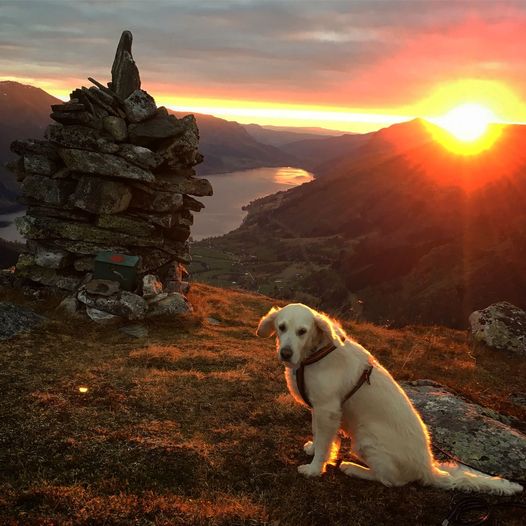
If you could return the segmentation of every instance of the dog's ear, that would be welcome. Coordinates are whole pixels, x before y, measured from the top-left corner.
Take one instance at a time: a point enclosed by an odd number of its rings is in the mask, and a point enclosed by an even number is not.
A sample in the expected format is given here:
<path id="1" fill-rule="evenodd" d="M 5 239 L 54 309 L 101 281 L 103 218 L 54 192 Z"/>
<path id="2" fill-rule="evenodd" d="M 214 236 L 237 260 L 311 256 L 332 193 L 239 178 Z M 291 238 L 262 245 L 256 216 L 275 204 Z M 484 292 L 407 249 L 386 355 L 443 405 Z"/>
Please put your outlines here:
<path id="1" fill-rule="evenodd" d="M 281 309 L 278 307 L 272 307 L 265 316 L 261 318 L 257 329 L 256 334 L 261 337 L 268 337 L 272 336 L 275 332 L 274 323 L 275 318 L 277 314 Z"/>
<path id="2" fill-rule="evenodd" d="M 318 312 L 314 312 L 314 320 L 316 325 L 318 329 L 322 332 L 336 345 L 340 345 L 345 339 L 346 335 L 342 328 L 338 324 L 334 322 L 327 316 L 323 314 Z"/>

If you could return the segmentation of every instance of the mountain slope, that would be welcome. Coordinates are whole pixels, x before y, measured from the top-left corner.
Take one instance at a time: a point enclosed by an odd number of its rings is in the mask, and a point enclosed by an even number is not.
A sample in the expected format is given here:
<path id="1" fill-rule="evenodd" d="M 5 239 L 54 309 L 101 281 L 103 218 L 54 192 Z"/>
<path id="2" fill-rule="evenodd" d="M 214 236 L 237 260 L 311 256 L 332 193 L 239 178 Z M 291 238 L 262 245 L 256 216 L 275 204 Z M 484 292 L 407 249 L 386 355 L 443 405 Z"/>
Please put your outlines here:
<path id="1" fill-rule="evenodd" d="M 195 114 L 200 134 L 200 150 L 204 157 L 204 162 L 196 168 L 200 175 L 223 173 L 266 166 L 299 166 L 299 162 L 293 155 L 285 153 L 277 147 L 259 142 L 250 135 L 244 127 L 235 121 L 229 121 L 209 115 Z M 170 112 L 179 117 L 185 114 L 178 112 Z"/>
<path id="2" fill-rule="evenodd" d="M 249 134 L 259 142 L 278 147 L 282 147 L 291 143 L 306 140 L 317 140 L 329 137 L 342 135 L 344 133 L 332 130 L 326 130 L 322 128 L 293 128 L 270 126 L 263 126 L 256 124 L 242 124 Z"/>
<path id="3" fill-rule="evenodd" d="M 39 88 L 10 81 L 0 81 L 0 115 L 2 116 L 0 124 L 0 213 L 8 212 L 17 208 L 16 199 L 18 192 L 18 186 L 12 174 L 4 167 L 4 163 L 15 157 L 9 150 L 10 143 L 17 138 L 38 138 L 43 136 L 46 127 L 50 120 L 50 105 L 60 103 L 60 101 Z"/>
<path id="4" fill-rule="evenodd" d="M 254 275 L 257 285 L 274 283 L 284 297 L 306 297 L 324 307 L 362 314 L 372 320 L 399 324 L 419 322 L 464 327 L 470 311 L 504 299 L 526 308 L 526 276 L 521 269 L 526 258 L 526 208 L 523 203 L 526 195 L 526 127 L 512 126 L 505 129 L 499 142 L 484 154 L 471 158 L 454 156 L 433 140 L 423 123 L 415 121 L 394 126 L 371 135 L 369 143 L 325 167 L 325 175 L 308 184 L 257 201 L 248 206 L 248 217 L 238 230 L 217 240 L 215 244 L 246 259 L 242 271 Z M 390 146 L 386 149 L 381 145 L 387 141 Z"/>

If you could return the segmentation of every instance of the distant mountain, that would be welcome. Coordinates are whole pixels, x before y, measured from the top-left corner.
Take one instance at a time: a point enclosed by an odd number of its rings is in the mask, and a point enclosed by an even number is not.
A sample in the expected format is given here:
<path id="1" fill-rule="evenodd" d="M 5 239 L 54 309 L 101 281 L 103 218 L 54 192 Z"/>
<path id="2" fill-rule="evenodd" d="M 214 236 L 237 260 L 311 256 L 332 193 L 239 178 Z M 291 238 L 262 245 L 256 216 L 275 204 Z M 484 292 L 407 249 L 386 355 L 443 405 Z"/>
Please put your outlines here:
<path id="1" fill-rule="evenodd" d="M 330 136 L 338 136 L 344 134 L 341 132 L 319 128 L 299 128 L 272 126 L 263 126 L 256 124 L 243 124 L 242 126 L 247 130 L 249 134 L 259 142 L 277 147 L 281 147 L 290 143 L 306 140 L 318 140 Z"/>
<path id="2" fill-rule="evenodd" d="M 346 157 L 361 146 L 369 141 L 371 134 L 346 134 L 334 137 L 326 137 L 308 138 L 282 145 L 281 149 L 288 154 L 301 160 L 302 166 L 309 170 L 314 171 L 318 176 L 321 168 L 327 161 L 344 156 Z"/>
<path id="3" fill-rule="evenodd" d="M 41 89 L 11 81 L 0 81 L 0 113 L 1 117 L 0 128 L 0 213 L 5 213 L 20 207 L 15 202 L 18 191 L 18 186 L 12 174 L 4 167 L 4 163 L 15 157 L 9 150 L 10 143 L 17 138 L 38 138 L 43 136 L 46 127 L 50 120 L 50 105 L 61 102 Z"/>
<path id="4" fill-rule="evenodd" d="M 206 160 L 196 168 L 200 175 L 215 174 L 267 166 L 300 166 L 298 159 L 274 146 L 260 142 L 247 132 L 245 127 L 234 121 L 229 121 L 209 115 L 195 114 L 200 133 L 200 150 Z M 186 113 L 170 111 L 179 118 Z"/>
<path id="5" fill-rule="evenodd" d="M 507 126 L 495 146 L 478 156 L 464 157 L 452 154 L 434 140 L 428 125 L 420 121 L 411 121 L 372 133 L 361 146 L 324 167 L 322 175 L 312 182 L 253 202 L 247 207 L 248 217 L 239 229 L 216 240 L 214 244 L 239 255 L 245 263 L 244 272 L 254 276 L 254 283 L 279 283 L 285 297 L 309 298 L 325 308 L 364 314 L 370 320 L 389 323 L 432 323 L 463 327 L 471 310 L 505 299 L 526 309 L 526 275 L 523 270 L 526 251 L 526 126 Z"/>

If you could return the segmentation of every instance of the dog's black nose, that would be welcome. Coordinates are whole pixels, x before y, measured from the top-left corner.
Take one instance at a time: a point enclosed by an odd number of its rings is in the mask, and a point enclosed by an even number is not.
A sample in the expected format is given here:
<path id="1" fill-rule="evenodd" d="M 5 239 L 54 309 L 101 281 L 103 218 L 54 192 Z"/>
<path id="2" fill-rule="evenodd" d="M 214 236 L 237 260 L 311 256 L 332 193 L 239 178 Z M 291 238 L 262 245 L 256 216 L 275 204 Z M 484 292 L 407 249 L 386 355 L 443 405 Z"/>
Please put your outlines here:
<path id="1" fill-rule="evenodd" d="M 282 347 L 280 351 L 280 355 L 282 360 L 287 361 L 292 357 L 293 353 L 292 349 L 289 347 Z"/>

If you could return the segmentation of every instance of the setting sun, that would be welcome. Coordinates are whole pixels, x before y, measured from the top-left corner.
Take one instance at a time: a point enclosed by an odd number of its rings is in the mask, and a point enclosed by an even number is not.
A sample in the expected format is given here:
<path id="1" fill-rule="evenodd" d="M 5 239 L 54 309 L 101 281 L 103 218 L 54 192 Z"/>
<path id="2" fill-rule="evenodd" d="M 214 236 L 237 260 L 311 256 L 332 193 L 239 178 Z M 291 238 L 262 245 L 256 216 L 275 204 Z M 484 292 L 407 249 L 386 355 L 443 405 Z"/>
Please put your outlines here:
<path id="1" fill-rule="evenodd" d="M 465 103 L 457 106 L 441 116 L 430 119 L 429 129 L 436 140 L 449 150 L 460 155 L 474 155 L 490 148 L 498 138 L 501 132 L 502 125 L 498 124 L 499 119 L 491 109 L 484 105 L 476 103 Z"/>
<path id="2" fill-rule="evenodd" d="M 496 118 L 492 111 L 485 107 L 478 104 L 464 104 L 455 108 L 442 117 L 435 119 L 435 123 L 443 128 L 459 140 L 466 142 L 472 142 L 482 137 L 486 131 L 490 123 L 495 122 Z"/>

